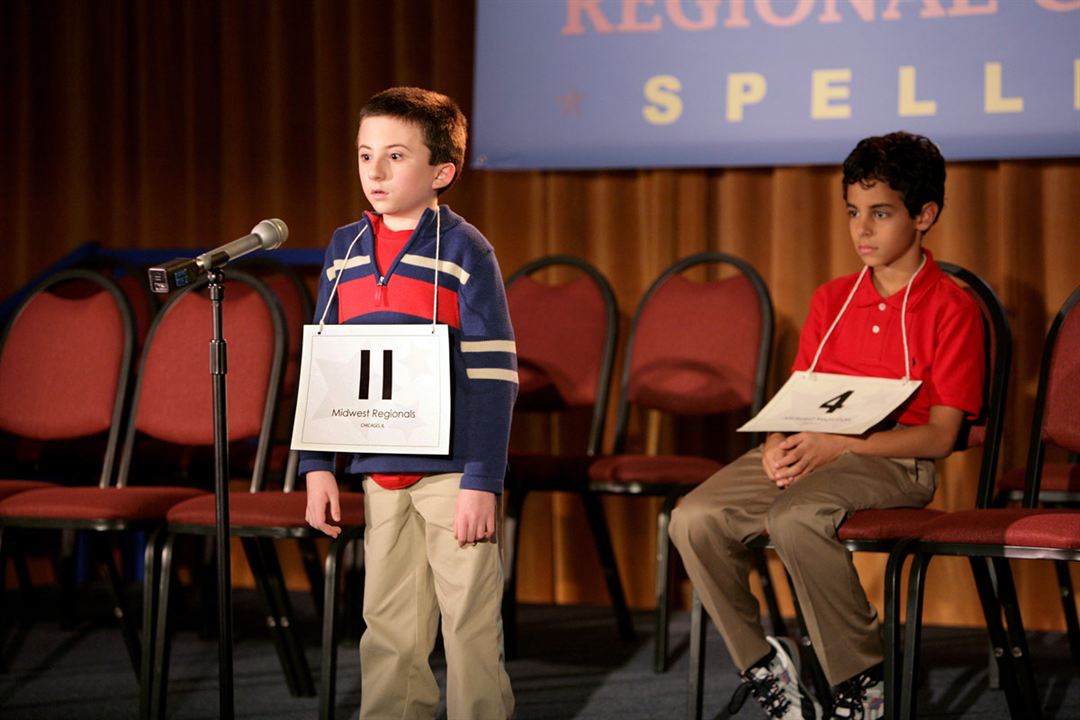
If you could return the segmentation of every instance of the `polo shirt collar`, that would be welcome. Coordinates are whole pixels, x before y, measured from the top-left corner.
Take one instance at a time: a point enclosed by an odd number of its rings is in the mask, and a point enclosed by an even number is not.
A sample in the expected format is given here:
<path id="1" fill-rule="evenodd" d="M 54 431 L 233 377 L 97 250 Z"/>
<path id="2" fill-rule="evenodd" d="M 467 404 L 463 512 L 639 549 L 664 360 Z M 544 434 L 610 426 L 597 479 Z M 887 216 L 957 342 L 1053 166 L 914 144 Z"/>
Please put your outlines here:
<path id="1" fill-rule="evenodd" d="M 908 300 L 908 309 L 915 307 L 944 274 L 935 261 L 930 250 L 923 248 L 923 252 L 926 258 L 926 263 L 914 280 Z M 887 298 L 883 298 L 874 285 L 871 277 L 864 277 L 857 290 L 852 300 L 852 304 L 858 307 L 877 305 L 882 303 L 899 311 L 903 303 L 904 293 L 903 288 Z M 871 268 L 867 275 L 873 273 Z"/>

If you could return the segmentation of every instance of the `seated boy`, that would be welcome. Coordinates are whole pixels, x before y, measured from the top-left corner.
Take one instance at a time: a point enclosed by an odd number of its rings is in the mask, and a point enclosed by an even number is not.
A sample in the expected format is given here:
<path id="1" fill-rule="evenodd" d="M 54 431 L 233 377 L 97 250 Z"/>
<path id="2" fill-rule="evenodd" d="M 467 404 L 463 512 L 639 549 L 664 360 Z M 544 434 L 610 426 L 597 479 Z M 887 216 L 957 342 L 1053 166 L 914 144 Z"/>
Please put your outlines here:
<path id="1" fill-rule="evenodd" d="M 440 694 L 429 664 L 440 613 L 447 664 L 447 708 L 449 719 L 511 718 L 515 704 L 503 662 L 501 624 L 502 571 L 495 536 L 496 508 L 505 473 L 511 411 L 517 390 L 516 353 L 503 284 L 493 249 L 478 230 L 436 199 L 455 179 L 464 161 L 467 122 L 457 105 L 445 95 L 415 88 L 391 88 L 372 97 L 361 110 L 357 146 L 360 181 L 374 212 L 334 232 L 326 255 L 316 307 L 316 323 L 325 315 L 329 322 L 371 324 L 431 324 L 436 311 L 438 323 L 449 326 L 453 388 L 450 456 L 352 454 L 346 472 L 363 476 L 365 496 L 365 564 L 364 617 L 367 627 L 361 641 L 361 718 L 433 718 Z M 306 474 L 308 523 L 334 537 L 340 533 L 339 497 L 331 453 L 303 453 L 299 471 Z"/>
<path id="2" fill-rule="evenodd" d="M 844 162 L 842 188 L 847 207 L 851 239 L 864 271 L 827 282 L 814 292 L 793 369 L 896 379 L 908 376 L 923 383 L 886 421 L 860 436 L 808 432 L 768 434 L 764 444 L 733 462 L 686 496 L 671 518 L 670 534 L 710 617 L 717 625 L 746 685 L 771 718 L 820 718 L 822 708 L 799 682 L 791 650 L 762 631 L 758 601 L 747 586 L 751 560 L 746 544 L 766 531 L 791 577 L 814 649 L 835 692 L 832 717 L 869 719 L 883 717 L 883 650 L 875 611 L 867 599 L 848 551 L 837 539 L 837 529 L 851 512 L 872 508 L 921 507 L 930 501 L 935 491 L 935 460 L 952 452 L 964 419 L 980 412 L 985 367 L 981 313 L 968 295 L 945 275 L 921 244 L 943 208 L 945 163 L 936 146 L 925 137 L 900 132 L 862 140 Z"/>

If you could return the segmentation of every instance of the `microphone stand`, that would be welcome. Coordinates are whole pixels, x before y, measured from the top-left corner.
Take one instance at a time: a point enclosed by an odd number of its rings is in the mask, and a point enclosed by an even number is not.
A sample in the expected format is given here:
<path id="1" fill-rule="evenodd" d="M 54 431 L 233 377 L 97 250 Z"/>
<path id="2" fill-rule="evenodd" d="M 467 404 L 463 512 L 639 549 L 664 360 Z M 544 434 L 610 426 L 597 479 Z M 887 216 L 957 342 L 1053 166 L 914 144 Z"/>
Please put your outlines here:
<path id="1" fill-rule="evenodd" d="M 232 720 L 234 713 L 232 658 L 233 654 L 229 495 L 229 465 L 226 390 L 227 350 L 223 336 L 222 301 L 224 294 L 224 271 L 218 268 L 207 270 L 208 283 L 213 319 L 213 334 L 210 343 L 210 371 L 212 384 L 216 515 L 216 538 L 218 585 L 219 706 L 219 717 L 223 720 Z"/>

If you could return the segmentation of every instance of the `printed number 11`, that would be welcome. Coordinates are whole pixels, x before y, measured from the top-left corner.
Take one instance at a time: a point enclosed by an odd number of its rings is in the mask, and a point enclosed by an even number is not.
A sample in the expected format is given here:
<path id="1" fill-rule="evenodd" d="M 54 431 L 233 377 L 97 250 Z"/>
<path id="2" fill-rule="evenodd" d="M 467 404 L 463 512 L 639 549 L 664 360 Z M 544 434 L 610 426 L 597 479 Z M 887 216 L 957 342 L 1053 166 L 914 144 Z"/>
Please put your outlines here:
<path id="1" fill-rule="evenodd" d="M 370 351 L 365 349 L 361 351 L 359 389 L 358 399 L 368 401 L 370 393 Z M 387 348 L 383 353 L 383 367 L 382 400 L 390 400 L 392 393 L 392 359 L 393 351 Z"/>
<path id="2" fill-rule="evenodd" d="M 854 391 L 849 390 L 827 401 L 819 406 L 819 407 L 827 409 L 827 414 L 830 414 L 841 408 L 848 398 L 852 395 Z"/>

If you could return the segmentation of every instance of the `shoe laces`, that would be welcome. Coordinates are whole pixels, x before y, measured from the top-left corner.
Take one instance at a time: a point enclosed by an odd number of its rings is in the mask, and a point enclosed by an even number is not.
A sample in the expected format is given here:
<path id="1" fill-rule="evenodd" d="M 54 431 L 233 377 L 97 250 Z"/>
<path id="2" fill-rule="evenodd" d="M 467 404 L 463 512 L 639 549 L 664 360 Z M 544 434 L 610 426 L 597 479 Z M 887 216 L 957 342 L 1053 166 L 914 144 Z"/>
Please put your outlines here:
<path id="1" fill-rule="evenodd" d="M 717 716 L 715 720 L 725 720 L 739 712 L 748 697 L 752 695 L 761 705 L 770 717 L 778 718 L 782 717 L 790 705 L 790 701 L 781 688 L 779 678 L 772 672 L 765 668 L 752 668 L 740 674 L 743 681 L 733 694 L 726 708 Z"/>
<path id="2" fill-rule="evenodd" d="M 837 689 L 833 702 L 833 717 L 848 720 L 861 720 L 865 714 L 865 707 L 868 701 L 867 696 L 869 689 L 878 682 L 864 672 L 842 683 Z"/>

